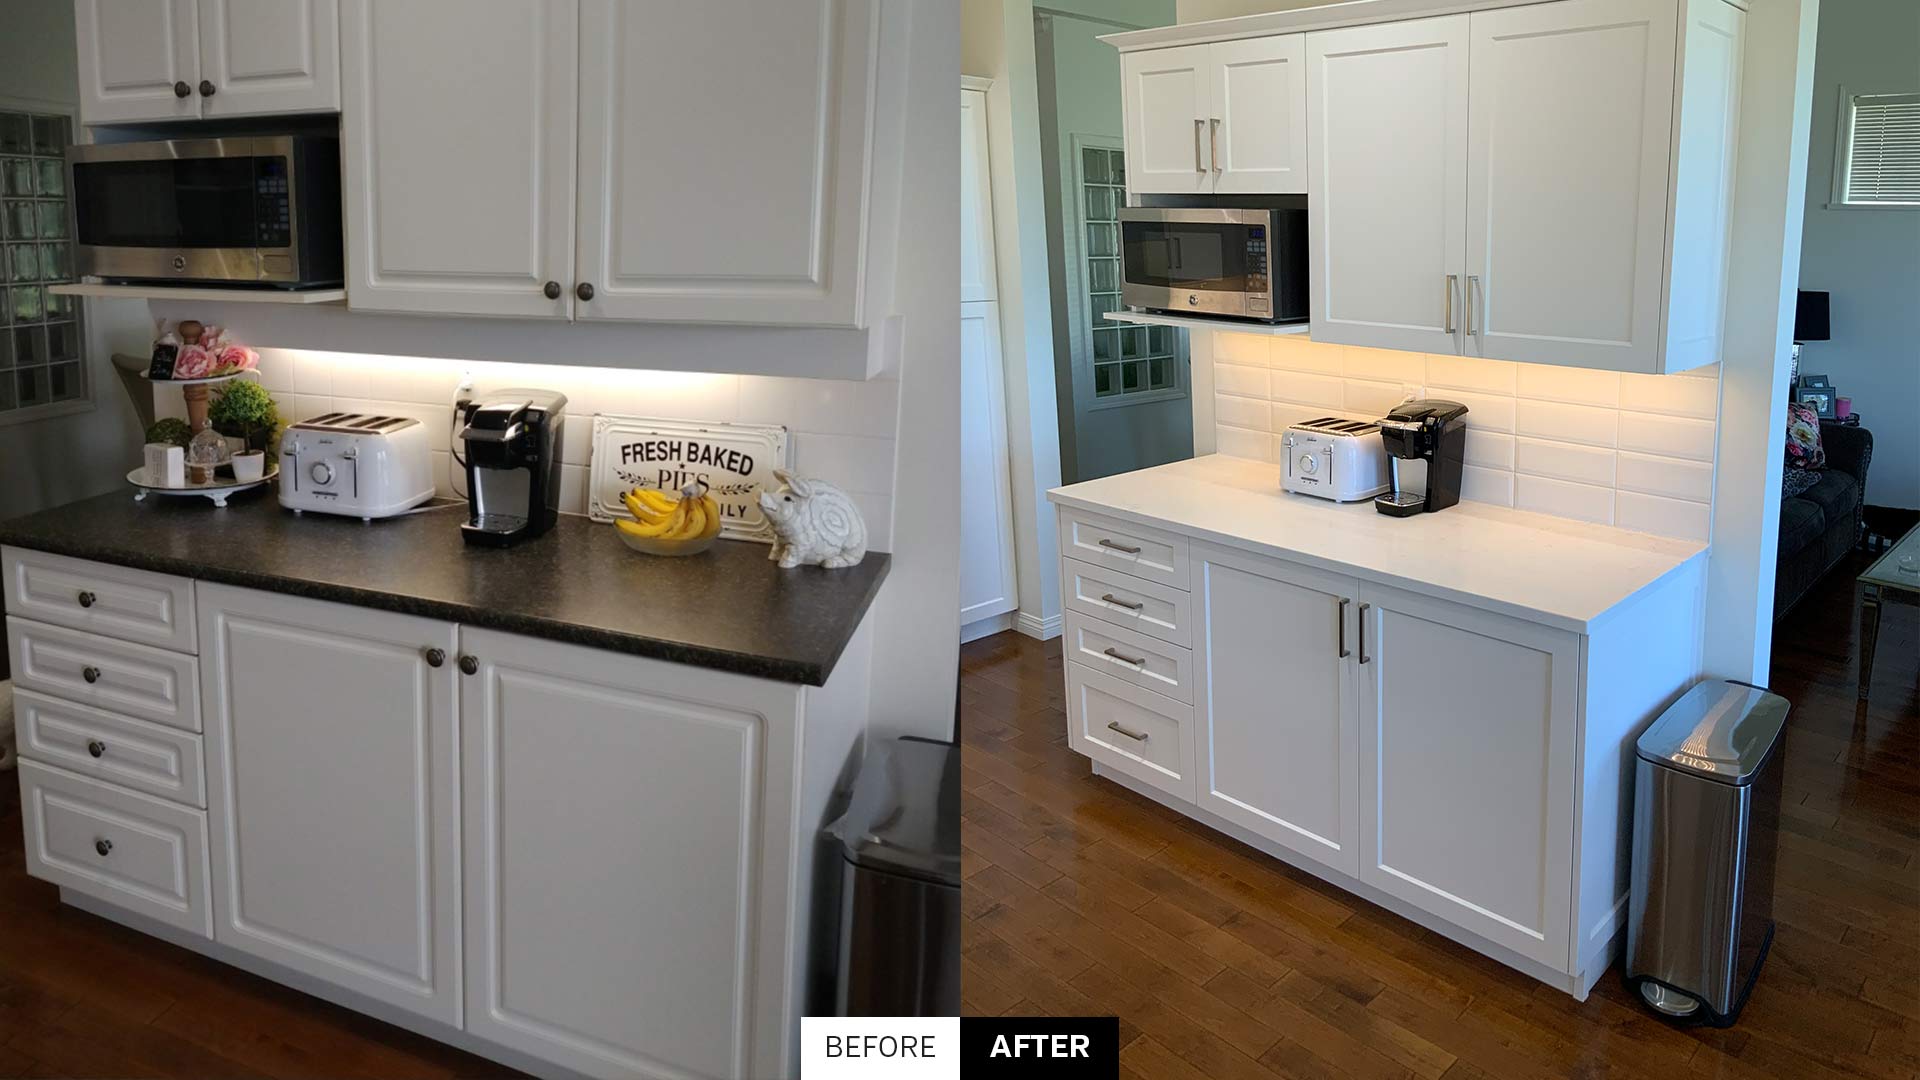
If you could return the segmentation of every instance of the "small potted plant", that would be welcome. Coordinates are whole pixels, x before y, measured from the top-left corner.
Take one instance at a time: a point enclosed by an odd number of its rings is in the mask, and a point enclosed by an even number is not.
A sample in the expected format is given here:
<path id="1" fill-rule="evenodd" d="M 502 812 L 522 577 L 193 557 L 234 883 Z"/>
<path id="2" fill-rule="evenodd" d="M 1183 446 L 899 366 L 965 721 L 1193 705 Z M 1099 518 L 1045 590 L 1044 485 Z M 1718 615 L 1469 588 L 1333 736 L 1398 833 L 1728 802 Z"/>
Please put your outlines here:
<path id="1" fill-rule="evenodd" d="M 256 382 L 249 379 L 237 379 L 216 388 L 207 414 L 211 425 L 220 435 L 241 439 L 244 451 L 257 451 L 263 454 L 263 466 L 271 465 L 277 456 L 276 436 L 280 423 L 276 405 L 269 393 Z"/>

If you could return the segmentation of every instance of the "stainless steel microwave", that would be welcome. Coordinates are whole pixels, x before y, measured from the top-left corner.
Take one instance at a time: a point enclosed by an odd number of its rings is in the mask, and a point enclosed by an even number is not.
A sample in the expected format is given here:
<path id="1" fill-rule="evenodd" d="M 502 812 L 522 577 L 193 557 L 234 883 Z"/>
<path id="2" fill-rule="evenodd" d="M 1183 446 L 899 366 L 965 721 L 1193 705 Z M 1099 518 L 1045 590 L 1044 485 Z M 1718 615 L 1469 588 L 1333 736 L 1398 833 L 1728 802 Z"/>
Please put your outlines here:
<path id="1" fill-rule="evenodd" d="M 79 273 L 111 280 L 187 282 L 296 288 L 340 285 L 343 271 L 338 139 L 322 135 L 283 135 L 74 145 L 66 150 L 74 218 L 75 266 Z"/>
<path id="2" fill-rule="evenodd" d="M 1308 318 L 1306 211 L 1304 207 L 1280 209 L 1123 208 L 1120 212 L 1122 267 L 1122 302 L 1132 307 L 1175 313 L 1234 317 L 1273 323 L 1305 322 Z"/>

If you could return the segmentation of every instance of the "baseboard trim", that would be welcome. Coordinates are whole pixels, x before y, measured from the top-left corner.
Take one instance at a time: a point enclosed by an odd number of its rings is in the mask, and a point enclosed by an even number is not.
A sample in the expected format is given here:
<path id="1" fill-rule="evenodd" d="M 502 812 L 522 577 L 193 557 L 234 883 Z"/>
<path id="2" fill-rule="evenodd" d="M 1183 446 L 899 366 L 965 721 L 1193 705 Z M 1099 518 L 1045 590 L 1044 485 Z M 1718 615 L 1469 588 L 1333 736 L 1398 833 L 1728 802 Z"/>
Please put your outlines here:
<path id="1" fill-rule="evenodd" d="M 1060 636 L 1063 631 L 1063 615 L 1057 614 L 1047 617 L 1039 617 L 1022 608 L 1017 614 L 1014 629 L 1026 636 L 1042 641 L 1048 641 Z"/>
<path id="2" fill-rule="evenodd" d="M 960 640 L 962 644 L 1014 628 L 1015 612 L 1004 612 L 999 614 L 985 617 L 963 625 L 960 632 Z"/>

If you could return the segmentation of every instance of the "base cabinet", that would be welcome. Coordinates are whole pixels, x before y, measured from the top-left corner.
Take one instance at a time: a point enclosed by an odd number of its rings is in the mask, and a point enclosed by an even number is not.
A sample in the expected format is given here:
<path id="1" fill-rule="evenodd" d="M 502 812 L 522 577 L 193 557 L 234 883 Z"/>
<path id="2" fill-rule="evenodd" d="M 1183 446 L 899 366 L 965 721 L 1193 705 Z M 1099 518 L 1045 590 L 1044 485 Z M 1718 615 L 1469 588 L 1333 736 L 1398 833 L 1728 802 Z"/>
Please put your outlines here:
<path id="1" fill-rule="evenodd" d="M 772 779 L 792 774 L 794 725 L 768 721 L 793 709 L 794 687 L 732 678 L 646 660 L 611 667 L 590 650 L 463 628 L 462 648 L 479 666 L 462 684 L 462 746 L 465 771 L 467 1029 L 475 1034 L 591 1075 L 656 1078 L 777 1076 L 786 1034 L 777 1022 L 786 943 L 788 845 L 778 824 L 790 818 L 787 790 Z"/>
<path id="2" fill-rule="evenodd" d="M 448 1024 L 460 1023 L 458 757 L 455 733 L 455 626 L 444 622 L 217 585 L 203 585 L 199 594 L 216 941 Z"/>

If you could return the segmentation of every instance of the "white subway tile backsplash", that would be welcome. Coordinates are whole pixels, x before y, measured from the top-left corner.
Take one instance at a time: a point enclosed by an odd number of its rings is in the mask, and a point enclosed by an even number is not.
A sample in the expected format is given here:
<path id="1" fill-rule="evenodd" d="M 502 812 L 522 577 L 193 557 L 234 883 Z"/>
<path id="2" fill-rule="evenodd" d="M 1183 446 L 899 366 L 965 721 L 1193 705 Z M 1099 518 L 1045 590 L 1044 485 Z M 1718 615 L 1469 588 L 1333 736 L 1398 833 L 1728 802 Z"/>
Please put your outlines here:
<path id="1" fill-rule="evenodd" d="M 1606 524 L 1613 523 L 1615 490 L 1610 486 L 1605 487 L 1516 472 L 1514 506 L 1519 509 Z"/>
<path id="2" fill-rule="evenodd" d="M 826 478 L 850 494 L 890 495 L 893 485 L 894 441 L 890 439 L 796 431 L 789 437 L 794 469 L 802 475 Z"/>
<path id="3" fill-rule="evenodd" d="M 326 354 L 314 354 L 300 353 L 295 355 L 293 376 L 290 388 L 294 393 L 315 396 L 331 395 L 333 391 L 331 357 Z"/>
<path id="4" fill-rule="evenodd" d="M 1515 430 L 1517 434 L 1559 441 L 1584 443 L 1612 448 L 1617 442 L 1619 411 L 1607 408 L 1528 399 L 1518 399 Z"/>
<path id="5" fill-rule="evenodd" d="M 1717 364 L 1677 376 L 1643 376 L 1565 367 L 1317 344 L 1300 336 L 1271 337 L 1220 333 L 1214 340 L 1218 452 L 1275 462 L 1278 434 L 1293 424 L 1329 414 L 1376 418 L 1410 395 L 1456 400 L 1469 407 L 1463 498 L 1675 536 L 1704 538 L 1710 514 L 1718 395 Z"/>
<path id="6" fill-rule="evenodd" d="M 853 381 L 755 376 L 738 378 L 738 421 L 752 423 L 784 424 L 795 431 L 831 432 L 893 438 L 897 422 L 898 381 L 891 380 Z"/>

